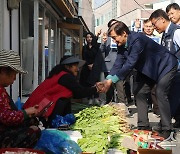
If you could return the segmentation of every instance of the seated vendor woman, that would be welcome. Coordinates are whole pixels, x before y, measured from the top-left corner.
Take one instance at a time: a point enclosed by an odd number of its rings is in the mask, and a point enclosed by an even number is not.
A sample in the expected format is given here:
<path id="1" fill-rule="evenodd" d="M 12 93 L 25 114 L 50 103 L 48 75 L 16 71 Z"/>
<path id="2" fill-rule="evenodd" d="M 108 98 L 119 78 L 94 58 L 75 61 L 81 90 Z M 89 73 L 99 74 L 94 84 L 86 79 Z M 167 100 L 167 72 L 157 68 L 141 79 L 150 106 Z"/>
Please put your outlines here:
<path id="1" fill-rule="evenodd" d="M 79 70 L 79 67 L 83 65 L 84 61 L 72 56 L 65 56 L 61 59 L 60 64 L 59 64 L 54 67 L 50 72 L 49 75 L 46 80 L 41 83 L 32 93 L 29 98 L 24 105 L 24 108 L 31 107 L 40 104 L 44 98 L 49 101 L 53 103 L 42 116 L 49 120 L 48 121 L 48 122 L 51 128 L 51 123 L 54 118 L 58 115 L 64 116 L 67 114 L 71 113 L 71 98 L 83 98 L 91 96 L 95 94 L 97 94 L 98 90 L 96 86 L 92 87 L 84 87 L 79 84 L 76 78 L 78 74 Z"/>
<path id="2" fill-rule="evenodd" d="M 16 79 L 16 74 L 19 73 L 23 74 L 27 73 L 21 68 L 20 63 L 20 58 L 18 54 L 16 52 L 12 51 L 7 51 L 3 50 L 1 51 L 0 52 L 0 148 L 4 148 L 8 147 L 13 148 L 30 148 L 34 147 L 36 143 L 40 137 L 41 132 L 40 130 L 35 124 L 36 119 L 32 117 L 35 117 L 38 113 L 38 109 L 37 111 L 38 106 L 33 106 L 20 111 L 21 110 L 18 111 L 13 101 L 8 94 L 5 88 L 13 84 L 13 83 Z"/>

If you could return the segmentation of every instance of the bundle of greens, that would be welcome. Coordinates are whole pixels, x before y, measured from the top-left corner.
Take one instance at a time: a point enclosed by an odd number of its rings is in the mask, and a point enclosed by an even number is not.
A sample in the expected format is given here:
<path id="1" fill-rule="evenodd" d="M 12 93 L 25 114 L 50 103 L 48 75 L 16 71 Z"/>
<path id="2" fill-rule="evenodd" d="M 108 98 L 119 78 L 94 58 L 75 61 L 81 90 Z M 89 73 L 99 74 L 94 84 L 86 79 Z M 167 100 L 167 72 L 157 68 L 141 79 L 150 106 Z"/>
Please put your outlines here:
<path id="1" fill-rule="evenodd" d="M 109 105 L 105 105 L 101 107 L 94 106 L 94 107 L 87 108 L 83 110 L 76 114 L 75 113 L 76 118 L 76 122 L 72 127 L 73 130 L 77 130 L 81 132 L 83 138 L 78 140 L 78 143 L 81 148 L 84 152 L 90 152 L 98 154 L 107 153 L 108 149 L 113 148 L 118 149 L 125 153 L 127 149 L 126 149 L 121 146 L 121 142 L 123 137 L 128 135 L 127 130 L 127 123 L 122 116 L 122 114 L 118 114 L 118 113 L 122 113 L 114 106 Z"/>

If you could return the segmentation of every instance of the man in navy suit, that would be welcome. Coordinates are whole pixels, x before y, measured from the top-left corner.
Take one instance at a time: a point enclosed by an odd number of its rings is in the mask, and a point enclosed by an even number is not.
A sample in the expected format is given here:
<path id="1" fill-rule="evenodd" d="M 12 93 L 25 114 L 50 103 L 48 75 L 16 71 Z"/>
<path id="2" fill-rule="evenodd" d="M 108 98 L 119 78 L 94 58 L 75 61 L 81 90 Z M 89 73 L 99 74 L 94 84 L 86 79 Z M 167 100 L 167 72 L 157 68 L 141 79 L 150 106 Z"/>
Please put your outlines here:
<path id="1" fill-rule="evenodd" d="M 150 19 L 154 25 L 154 26 L 158 33 L 163 33 L 162 41 L 161 44 L 166 47 L 169 51 L 177 57 L 179 63 L 178 67 L 178 71 L 176 74 L 172 84 L 169 96 L 169 100 L 171 107 L 171 114 L 173 118 L 174 116 L 175 121 L 174 125 L 173 123 L 174 128 L 180 128 L 180 99 L 179 95 L 180 83 L 180 40 L 180 26 L 176 24 L 179 22 L 180 21 L 176 20 L 180 18 L 180 8 L 178 4 L 174 3 L 168 6 L 166 10 L 171 10 L 170 12 L 166 11 L 169 13 L 169 18 L 168 15 L 164 10 L 160 9 L 156 10 L 151 14 Z M 174 7 L 178 9 L 176 11 L 174 9 L 174 11 L 169 8 Z M 176 21 L 177 23 L 172 23 Z M 179 18 L 178 16 L 179 14 Z"/>
<path id="2" fill-rule="evenodd" d="M 115 83 L 120 80 L 124 80 L 134 67 L 138 71 L 137 78 L 137 86 L 135 90 L 136 94 L 136 98 L 138 117 L 138 129 L 146 129 L 144 130 L 150 129 L 149 124 L 147 104 L 146 97 L 147 93 L 155 84 L 157 85 L 156 90 L 157 99 L 160 111 L 162 131 L 158 133 L 161 137 L 168 138 L 171 132 L 171 118 L 170 107 L 168 99 L 168 94 L 171 83 L 177 69 L 177 61 L 176 57 L 172 54 L 164 47 L 158 44 L 154 41 L 141 33 L 134 32 L 130 32 L 127 26 L 121 21 L 117 21 L 116 23 L 112 24 L 108 31 L 108 35 L 114 39 L 114 40 L 121 49 L 118 52 L 117 58 L 109 75 L 105 78 L 108 79 L 102 82 L 104 83 L 99 83 L 99 87 L 103 85 L 102 91 L 106 92 L 112 83 Z"/>
<path id="3" fill-rule="evenodd" d="M 180 62 L 178 68 L 179 68 L 177 74 L 176 72 L 175 78 L 171 87 L 170 98 L 169 97 L 170 101 L 170 105 L 172 104 L 173 106 L 171 108 L 172 116 L 174 116 L 175 122 L 173 125 L 174 128 L 180 128 L 180 97 L 179 93 L 180 85 Z M 180 6 L 176 3 L 173 3 L 169 4 L 166 8 L 166 12 L 171 22 L 179 26 L 180 28 Z M 179 43 L 176 44 L 180 47 L 180 40 Z M 178 35 L 179 33 L 178 38 L 180 38 L 180 33 L 179 31 Z"/>

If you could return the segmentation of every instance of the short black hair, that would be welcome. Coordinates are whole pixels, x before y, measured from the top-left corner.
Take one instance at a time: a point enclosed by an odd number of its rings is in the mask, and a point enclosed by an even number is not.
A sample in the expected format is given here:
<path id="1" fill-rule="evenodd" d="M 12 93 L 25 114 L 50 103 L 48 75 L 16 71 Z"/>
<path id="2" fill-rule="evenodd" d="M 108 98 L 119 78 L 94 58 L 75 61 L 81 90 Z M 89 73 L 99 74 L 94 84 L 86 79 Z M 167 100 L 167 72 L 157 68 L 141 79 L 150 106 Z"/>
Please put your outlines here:
<path id="1" fill-rule="evenodd" d="M 151 21 L 152 20 L 146 19 L 142 22 L 145 24 Z"/>
<path id="2" fill-rule="evenodd" d="M 109 29 L 110 28 L 113 22 L 117 22 L 119 20 L 113 19 L 111 19 L 108 23 L 107 25 Z"/>
<path id="3" fill-rule="evenodd" d="M 153 18 L 157 19 L 157 18 L 161 17 L 168 21 L 170 21 L 168 16 L 166 12 L 161 9 L 158 9 L 154 11 L 151 15 L 149 19 L 150 20 L 154 19 Z"/>
<path id="4" fill-rule="evenodd" d="M 128 28 L 126 24 L 120 21 L 118 21 L 116 22 L 109 27 L 108 31 L 108 35 L 110 35 L 110 33 L 114 30 L 115 31 L 117 35 L 122 35 L 124 31 L 125 32 L 128 34 L 130 34 L 129 28 Z"/>
<path id="5" fill-rule="evenodd" d="M 180 6 L 176 3 L 173 3 L 169 4 L 166 8 L 166 13 L 167 13 L 171 10 L 169 9 L 173 9 L 172 8 L 176 10 L 180 10 Z"/>

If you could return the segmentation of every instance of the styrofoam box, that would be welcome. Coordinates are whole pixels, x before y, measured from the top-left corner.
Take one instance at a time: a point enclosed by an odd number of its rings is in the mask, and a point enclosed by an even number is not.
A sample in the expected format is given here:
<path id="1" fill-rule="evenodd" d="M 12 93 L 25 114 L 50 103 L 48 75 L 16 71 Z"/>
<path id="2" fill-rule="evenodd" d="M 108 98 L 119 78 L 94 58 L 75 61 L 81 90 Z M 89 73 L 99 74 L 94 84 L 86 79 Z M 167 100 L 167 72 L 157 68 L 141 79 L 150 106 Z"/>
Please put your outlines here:
<path id="1" fill-rule="evenodd" d="M 77 144 L 78 139 L 81 139 L 82 137 L 81 133 L 78 131 L 74 131 L 69 130 L 65 131 L 62 132 L 64 132 L 68 135 L 70 136 L 71 140 L 75 141 Z"/>

